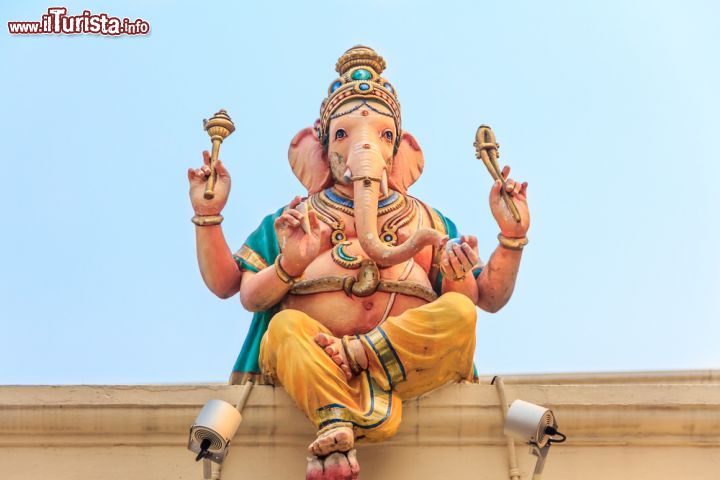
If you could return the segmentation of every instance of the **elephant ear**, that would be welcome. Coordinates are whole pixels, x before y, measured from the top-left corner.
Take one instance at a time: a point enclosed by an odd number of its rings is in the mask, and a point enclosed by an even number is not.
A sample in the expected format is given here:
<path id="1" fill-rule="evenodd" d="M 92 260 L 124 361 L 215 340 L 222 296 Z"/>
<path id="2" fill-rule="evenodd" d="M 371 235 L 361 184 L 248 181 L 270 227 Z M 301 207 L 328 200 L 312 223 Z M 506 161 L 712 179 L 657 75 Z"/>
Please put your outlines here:
<path id="1" fill-rule="evenodd" d="M 332 185 L 332 178 L 328 162 L 323 147 L 317 138 L 316 131 L 309 127 L 298 132 L 292 140 L 289 147 L 288 154 L 288 159 L 294 174 L 307 189 L 309 195 L 316 193 Z"/>
<path id="2" fill-rule="evenodd" d="M 398 150 L 394 158 L 393 167 L 388 180 L 389 187 L 403 194 L 407 194 L 407 189 L 418 179 L 422 172 L 424 167 L 424 156 L 415 138 L 409 133 L 403 132 Z"/>

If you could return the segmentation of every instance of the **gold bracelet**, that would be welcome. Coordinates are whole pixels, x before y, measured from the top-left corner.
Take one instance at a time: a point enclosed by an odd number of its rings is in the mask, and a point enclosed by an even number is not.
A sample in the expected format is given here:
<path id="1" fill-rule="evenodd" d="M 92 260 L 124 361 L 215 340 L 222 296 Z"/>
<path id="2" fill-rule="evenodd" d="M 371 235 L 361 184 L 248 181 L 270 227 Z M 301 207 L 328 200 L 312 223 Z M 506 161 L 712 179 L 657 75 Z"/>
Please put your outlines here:
<path id="1" fill-rule="evenodd" d="M 441 264 L 439 264 L 439 268 L 444 277 L 452 281 L 459 281 L 464 280 L 468 272 L 464 271 L 462 275 L 460 276 L 456 276 L 452 268 L 450 269 L 452 274 L 448 272 L 446 272 L 444 266 Z M 464 270 L 464 268 L 461 264 L 461 268 L 463 268 Z"/>
<path id="2" fill-rule="evenodd" d="M 217 225 L 221 224 L 223 220 L 223 216 L 219 214 L 215 215 L 199 215 L 197 214 L 192 217 L 191 221 L 198 226 L 208 226 Z"/>
<path id="3" fill-rule="evenodd" d="M 520 251 L 523 250 L 524 246 L 527 245 L 528 241 L 527 237 L 515 238 L 506 237 L 500 232 L 497 237 L 501 246 L 508 249 Z"/>
<path id="4" fill-rule="evenodd" d="M 282 258 L 282 253 L 276 257 L 274 264 L 276 273 L 280 280 L 289 286 L 293 286 L 297 281 L 299 277 L 293 277 L 288 274 L 282 267 L 280 262 Z"/>

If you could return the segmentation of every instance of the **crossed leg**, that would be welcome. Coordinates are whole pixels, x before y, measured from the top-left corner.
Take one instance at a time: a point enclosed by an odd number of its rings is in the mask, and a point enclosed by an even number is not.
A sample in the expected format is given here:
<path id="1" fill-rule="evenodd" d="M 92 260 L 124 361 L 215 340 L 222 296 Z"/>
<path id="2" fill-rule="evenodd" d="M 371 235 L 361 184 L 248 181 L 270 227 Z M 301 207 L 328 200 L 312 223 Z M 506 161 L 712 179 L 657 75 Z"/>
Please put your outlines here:
<path id="1" fill-rule="evenodd" d="M 260 363 L 264 372 L 271 375 L 282 385 L 298 406 L 319 428 L 317 438 L 310 445 L 307 472 L 307 479 L 336 479 L 351 480 L 358 477 L 359 467 L 354 447 L 355 436 L 353 420 L 366 423 L 359 427 L 365 437 L 379 439 L 392 435 L 397 427 L 401 410 L 400 401 L 393 405 L 380 403 L 379 398 L 383 393 L 389 398 L 390 392 L 373 391 L 375 384 L 369 376 L 365 378 L 355 377 L 349 380 L 339 366 L 315 340 L 318 334 L 332 335 L 328 329 L 302 312 L 294 310 L 283 310 L 274 316 L 262 341 L 260 351 Z M 380 419 L 375 429 L 372 421 Z M 367 419 L 362 416 L 371 411 Z M 375 410 L 368 407 L 375 404 Z"/>
<path id="2" fill-rule="evenodd" d="M 353 337 L 348 343 L 348 352 L 340 339 L 327 333 L 318 333 L 315 338 L 316 343 L 324 348 L 325 353 L 340 367 L 349 380 L 353 377 L 348 356 L 352 355 L 363 371 L 373 365 L 379 365 L 385 373 L 388 380 L 384 386 L 394 389 L 405 399 L 414 398 L 452 381 L 471 380 L 473 372 L 472 361 L 475 348 L 476 307 L 468 298 L 458 293 L 446 293 L 434 302 L 407 311 L 395 317 L 389 317 L 387 321 L 367 333 Z"/>
<path id="3" fill-rule="evenodd" d="M 355 435 L 359 430 L 368 440 L 379 441 L 391 437 L 399 426 L 402 408 L 401 399 L 413 398 L 448 383 L 472 377 L 472 358 L 475 345 L 475 330 L 476 312 L 474 304 L 461 294 L 448 293 L 431 303 L 388 319 L 384 324 L 348 343 L 359 365 L 364 356 L 367 370 L 360 375 L 348 377 L 349 363 L 341 342 L 325 327 L 302 312 L 284 309 L 273 318 L 259 350 L 262 369 L 276 378 L 303 411 L 319 428 L 318 436 L 309 447 L 307 479 L 337 479 L 350 480 L 358 477 L 359 469 L 354 448 Z"/>

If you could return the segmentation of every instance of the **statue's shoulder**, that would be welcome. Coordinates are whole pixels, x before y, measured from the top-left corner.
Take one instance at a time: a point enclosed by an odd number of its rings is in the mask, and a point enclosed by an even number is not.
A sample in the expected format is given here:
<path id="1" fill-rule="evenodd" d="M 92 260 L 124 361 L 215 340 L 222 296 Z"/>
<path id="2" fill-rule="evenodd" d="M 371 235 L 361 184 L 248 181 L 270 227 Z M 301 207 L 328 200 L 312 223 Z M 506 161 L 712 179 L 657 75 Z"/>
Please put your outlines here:
<path id="1" fill-rule="evenodd" d="M 457 237 L 458 233 L 458 229 L 454 222 L 444 215 L 441 211 L 414 197 L 409 197 L 414 199 L 419 205 L 423 212 L 429 219 L 423 223 L 428 224 L 429 222 L 430 226 L 442 234 L 447 235 L 451 238 Z"/>

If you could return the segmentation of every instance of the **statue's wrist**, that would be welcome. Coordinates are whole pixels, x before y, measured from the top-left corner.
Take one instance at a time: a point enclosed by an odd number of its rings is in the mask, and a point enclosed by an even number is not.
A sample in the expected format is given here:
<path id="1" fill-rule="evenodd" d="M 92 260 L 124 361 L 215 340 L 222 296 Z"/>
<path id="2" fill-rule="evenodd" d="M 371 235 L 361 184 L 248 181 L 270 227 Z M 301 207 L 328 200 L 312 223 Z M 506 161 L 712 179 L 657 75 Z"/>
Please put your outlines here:
<path id="1" fill-rule="evenodd" d="M 222 209 L 223 208 L 215 208 L 211 209 L 197 208 L 198 209 L 194 209 L 194 211 L 195 215 L 200 216 L 208 216 L 221 215 Z"/>
<path id="2" fill-rule="evenodd" d="M 448 269 L 441 264 L 435 264 L 442 274 L 443 276 L 443 281 L 454 282 L 459 282 L 463 281 L 466 277 L 468 272 L 463 272 L 462 276 L 456 276 L 452 268 Z"/>
<path id="3" fill-rule="evenodd" d="M 302 275 L 304 271 L 304 267 L 298 274 L 295 269 L 287 267 L 287 262 L 282 253 L 276 257 L 275 264 L 275 269 L 278 276 L 283 282 L 287 284 L 292 286 Z"/>
<path id="4" fill-rule="evenodd" d="M 510 228 L 506 228 L 500 227 L 500 234 L 507 238 L 522 238 L 526 237 L 527 232 L 519 228 L 519 224 L 515 226 L 511 226 Z"/>

